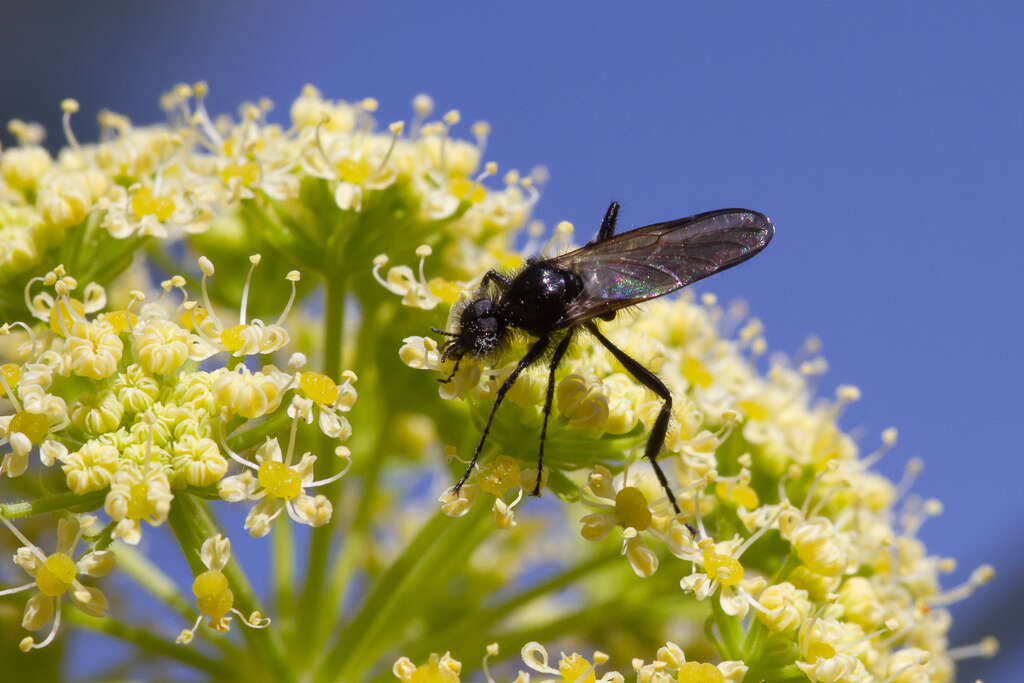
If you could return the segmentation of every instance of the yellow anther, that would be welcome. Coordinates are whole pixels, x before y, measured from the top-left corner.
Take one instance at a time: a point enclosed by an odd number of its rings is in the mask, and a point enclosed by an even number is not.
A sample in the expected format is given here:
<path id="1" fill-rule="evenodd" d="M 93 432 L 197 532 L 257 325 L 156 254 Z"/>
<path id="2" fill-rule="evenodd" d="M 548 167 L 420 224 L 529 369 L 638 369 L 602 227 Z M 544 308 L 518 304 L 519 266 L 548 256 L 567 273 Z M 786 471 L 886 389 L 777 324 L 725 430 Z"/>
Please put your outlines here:
<path id="1" fill-rule="evenodd" d="M 244 340 L 242 336 L 243 331 L 247 329 L 248 325 L 236 325 L 222 331 L 220 335 L 220 341 L 228 351 L 233 352 L 240 350 L 244 344 Z"/>
<path id="2" fill-rule="evenodd" d="M 346 182 L 356 184 L 360 184 L 368 178 L 372 170 L 368 162 L 364 159 L 358 159 L 346 158 L 337 162 L 336 166 L 340 179 Z"/>
<path id="3" fill-rule="evenodd" d="M 0 376 L 2 374 L 5 384 L 13 390 L 20 379 L 21 373 L 20 366 L 14 363 L 6 363 L 0 366 Z M 0 396 L 4 396 L 6 392 L 2 385 L 0 385 Z"/>
<path id="4" fill-rule="evenodd" d="M 75 299 L 61 299 L 50 311 L 49 326 L 51 331 L 58 336 L 64 336 L 64 330 L 70 332 L 75 321 L 83 318 L 85 313 L 83 303 Z"/>
<path id="5" fill-rule="evenodd" d="M 332 405 L 337 400 L 339 393 L 339 389 L 336 383 L 328 376 L 320 373 L 312 372 L 303 372 L 300 376 L 299 383 L 301 390 L 307 397 L 320 404 L 325 405 Z"/>
<path id="6" fill-rule="evenodd" d="M 713 381 L 712 377 L 702 362 L 693 356 L 687 356 L 683 362 L 682 373 L 689 383 L 704 388 L 710 387 Z"/>
<path id="7" fill-rule="evenodd" d="M 57 597 L 64 594 L 71 586 L 77 572 L 75 562 L 66 554 L 58 552 L 48 556 L 36 574 L 36 584 L 42 594 L 52 597 Z"/>
<path id="8" fill-rule="evenodd" d="M 209 570 L 197 576 L 193 582 L 192 589 L 196 597 L 197 606 L 202 614 L 216 621 L 223 617 L 233 607 L 233 593 L 225 576 L 218 570 Z"/>
<path id="9" fill-rule="evenodd" d="M 49 432 L 49 420 L 45 415 L 21 411 L 14 415 L 8 425 L 8 433 L 18 432 L 23 434 L 35 445 L 41 444 Z"/>
<path id="10" fill-rule="evenodd" d="M 594 672 L 593 665 L 585 658 L 575 653 L 568 656 L 563 656 L 559 663 L 559 672 L 564 682 L 569 683 L 577 682 L 582 683 L 596 683 L 596 676 Z"/>
<path id="11" fill-rule="evenodd" d="M 650 526 L 652 519 L 652 514 L 649 509 L 647 501 L 643 493 L 638 488 L 628 486 L 623 488 L 616 494 L 615 503 L 616 514 L 623 527 L 630 527 L 642 532 Z"/>
<path id="12" fill-rule="evenodd" d="M 502 496 L 510 488 L 518 483 L 520 478 L 520 468 L 516 460 L 508 456 L 499 456 L 490 464 L 481 468 L 481 473 L 478 480 L 481 490 L 496 496 Z"/>
<path id="13" fill-rule="evenodd" d="M 173 200 L 168 197 L 154 195 L 152 189 L 148 187 L 142 187 L 135 193 L 130 202 L 131 210 L 136 217 L 141 218 L 151 214 L 161 221 L 166 221 L 173 213 L 175 206 Z"/>
<path id="14" fill-rule="evenodd" d="M 291 500 L 300 494 L 302 490 L 302 482 L 299 473 L 280 462 L 273 460 L 265 460 L 260 466 L 258 472 L 258 482 L 267 492 L 270 496 L 287 500 Z"/>
<path id="15" fill-rule="evenodd" d="M 717 667 L 709 663 L 687 662 L 681 666 L 677 676 L 678 683 L 724 683 L 725 680 L 724 676 Z"/>
<path id="16" fill-rule="evenodd" d="M 743 578 L 744 570 L 739 561 L 729 556 L 715 552 L 711 546 L 703 548 L 703 563 L 706 575 L 713 580 L 720 580 L 723 586 L 729 587 L 737 585 Z"/>
<path id="17" fill-rule="evenodd" d="M 197 328 L 208 315 L 207 310 L 201 306 L 195 306 L 193 309 L 185 311 L 180 317 L 180 324 L 186 329 L 192 331 L 196 330 Z"/>
<path id="18" fill-rule="evenodd" d="M 97 318 L 101 321 L 109 323 L 115 332 L 119 334 L 128 330 L 136 325 L 139 317 L 134 314 L 129 315 L 126 310 L 119 310 L 102 314 Z"/>
<path id="19" fill-rule="evenodd" d="M 223 182 L 227 185 L 232 178 L 238 178 L 240 182 L 243 186 L 251 186 L 259 180 L 260 174 L 260 168 L 258 162 L 254 161 L 250 161 L 240 164 L 228 164 L 221 170 L 220 175 Z"/>
<path id="20" fill-rule="evenodd" d="M 759 402 L 752 400 L 738 400 L 738 406 L 743 413 L 750 419 L 762 421 L 766 419 L 768 415 L 766 408 Z"/>

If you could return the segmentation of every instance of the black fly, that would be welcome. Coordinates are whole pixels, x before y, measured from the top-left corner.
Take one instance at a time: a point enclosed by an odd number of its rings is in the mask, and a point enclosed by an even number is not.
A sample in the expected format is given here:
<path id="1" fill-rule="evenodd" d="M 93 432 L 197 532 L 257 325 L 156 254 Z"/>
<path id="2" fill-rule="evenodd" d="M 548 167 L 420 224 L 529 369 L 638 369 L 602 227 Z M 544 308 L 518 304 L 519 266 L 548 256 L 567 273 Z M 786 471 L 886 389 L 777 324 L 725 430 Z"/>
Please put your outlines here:
<path id="1" fill-rule="evenodd" d="M 619 203 L 611 202 L 595 240 L 581 248 L 550 259 L 531 259 L 519 274 L 510 279 L 492 270 L 485 274 L 476 296 L 460 311 L 458 332 L 434 331 L 449 336 L 441 361 L 453 356 L 456 368 L 444 382 L 451 382 L 462 356 L 485 358 L 496 356 L 514 327 L 537 338 L 500 388 L 469 466 L 453 489 L 458 493 L 477 462 L 499 405 L 522 372 L 545 356 L 558 334 L 564 331 L 548 363 L 549 371 L 534 496 L 540 493 L 544 443 L 554 392 L 554 374 L 575 334 L 582 328 L 596 337 L 630 374 L 664 401 L 647 442 L 644 455 L 648 459 L 677 514 L 680 507 L 656 458 L 665 441 L 672 405 L 671 392 L 657 376 L 608 340 L 595 325 L 595 319 L 612 320 L 617 310 L 664 295 L 751 258 L 769 243 L 775 230 L 766 215 L 745 209 L 723 209 L 614 234 Z"/>

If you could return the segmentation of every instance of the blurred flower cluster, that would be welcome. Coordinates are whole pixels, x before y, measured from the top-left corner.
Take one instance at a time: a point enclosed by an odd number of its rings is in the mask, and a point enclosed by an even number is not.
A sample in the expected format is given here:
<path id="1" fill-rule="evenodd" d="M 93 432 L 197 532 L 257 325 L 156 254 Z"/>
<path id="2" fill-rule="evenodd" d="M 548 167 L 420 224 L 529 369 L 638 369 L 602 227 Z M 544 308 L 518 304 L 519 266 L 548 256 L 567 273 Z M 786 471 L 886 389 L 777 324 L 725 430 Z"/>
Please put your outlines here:
<path id="1" fill-rule="evenodd" d="M 927 553 L 916 532 L 942 505 L 909 494 L 918 461 L 897 485 L 871 469 L 896 442 L 896 429 L 883 430 L 878 448 L 867 455 L 838 424 L 844 407 L 860 397 L 855 386 L 839 386 L 832 401 L 814 397 L 826 363 L 814 338 L 795 355 L 768 354 L 763 325 L 739 304 L 721 306 L 712 294 L 660 299 L 601 326 L 613 342 L 665 381 L 674 396 L 671 426 L 661 457 L 682 512 L 677 513 L 641 455 L 662 402 L 586 336 L 575 340 L 559 369 L 542 473 L 535 464 L 547 370 L 525 371 L 494 422 L 488 449 L 460 493 L 451 488 L 505 378 L 526 350 L 522 338 L 487 365 L 467 357 L 456 367 L 426 332 L 433 326 L 451 330 L 487 270 L 515 271 L 531 254 L 568 248 L 575 230 L 565 221 L 542 243 L 543 226 L 529 220 L 546 172 L 505 172 L 485 157 L 489 125 L 475 122 L 464 140 L 457 109 L 436 117 L 431 97 L 414 97 L 412 118 L 377 127 L 377 101 L 333 102 L 308 85 L 291 105 L 287 125 L 275 122 L 270 101 L 242 104 L 236 117 L 212 116 L 206 109 L 207 85 L 177 85 L 161 101 L 168 123 L 142 127 L 111 111 L 99 113 L 100 140 L 83 144 L 72 131 L 77 102 L 63 101 L 65 146 L 52 156 L 38 125 L 15 120 L 7 126 L 16 143 L 0 153 L 0 518 L 17 550 L 0 577 L 15 581 L 14 564 L 32 580 L 0 590 L 0 596 L 27 593 L 21 626 L 48 634 L 19 640 L 23 652 L 52 644 L 63 624 L 126 641 L 154 667 L 190 667 L 210 679 L 459 682 L 463 660 L 482 658 L 478 679 L 570 681 L 939 681 L 953 680 L 959 657 L 995 654 L 994 640 L 952 649 L 948 607 L 994 576 L 983 566 L 963 585 L 943 589 L 939 577 L 955 563 Z M 128 597 L 140 588 L 180 620 L 157 635 L 134 621 Z M 149 528 L 167 526 L 191 572 L 190 588 L 155 559 Z M 269 565 L 230 552 L 235 507 L 244 513 L 243 531 L 266 542 Z M 569 648 L 554 665 L 540 639 Z M 269 595 L 258 595 L 249 576 L 268 580 Z M 452 374 L 446 385 L 411 368 Z M 538 480 L 545 486 L 542 501 L 528 497 Z"/>

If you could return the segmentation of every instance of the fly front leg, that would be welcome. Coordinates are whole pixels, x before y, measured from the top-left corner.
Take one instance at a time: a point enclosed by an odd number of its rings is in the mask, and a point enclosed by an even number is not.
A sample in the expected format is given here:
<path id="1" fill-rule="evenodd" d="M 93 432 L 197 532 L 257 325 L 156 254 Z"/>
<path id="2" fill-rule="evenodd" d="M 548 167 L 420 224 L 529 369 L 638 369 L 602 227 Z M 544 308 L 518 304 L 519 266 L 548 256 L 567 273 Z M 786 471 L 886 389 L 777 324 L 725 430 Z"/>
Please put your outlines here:
<path id="1" fill-rule="evenodd" d="M 652 372 L 617 347 L 601 333 L 593 322 L 587 322 L 586 327 L 638 381 L 662 398 L 664 402 L 652 429 L 643 454 L 650 462 L 677 515 L 680 510 L 674 494 L 669 485 L 668 480 L 657 461 L 657 456 L 664 444 L 671 413 L 672 403 L 671 393 L 665 384 Z"/>
<path id="2" fill-rule="evenodd" d="M 552 405 L 554 393 L 554 380 L 555 372 L 569 346 L 574 330 L 570 330 L 556 348 L 549 365 L 549 374 L 546 397 L 543 412 L 543 420 L 540 441 L 536 483 L 531 495 L 539 497 L 542 480 L 544 446 L 548 421 Z"/>
<path id="3" fill-rule="evenodd" d="M 522 372 L 524 370 L 542 357 L 548 346 L 549 336 L 543 336 L 534 343 L 509 376 L 500 387 L 472 459 L 465 472 L 454 487 L 455 493 L 458 494 L 470 475 L 477 462 L 491 427 L 495 415 L 505 396 Z"/>

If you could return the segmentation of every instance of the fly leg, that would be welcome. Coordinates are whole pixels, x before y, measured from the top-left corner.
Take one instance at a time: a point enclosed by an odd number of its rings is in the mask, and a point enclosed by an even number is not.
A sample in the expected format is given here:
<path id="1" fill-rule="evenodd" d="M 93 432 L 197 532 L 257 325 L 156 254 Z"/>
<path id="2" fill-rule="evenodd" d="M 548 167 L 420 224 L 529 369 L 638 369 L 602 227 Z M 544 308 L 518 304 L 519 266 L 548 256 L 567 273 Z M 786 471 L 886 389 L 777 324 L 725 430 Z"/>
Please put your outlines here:
<path id="1" fill-rule="evenodd" d="M 541 358 L 546 350 L 549 342 L 549 336 L 543 336 L 534 343 L 499 389 L 491 411 L 472 459 L 465 472 L 453 488 L 457 495 L 468 478 L 476 464 L 487 437 L 497 410 L 505 396 L 517 379 L 521 372 Z"/>
<path id="2" fill-rule="evenodd" d="M 543 420 L 540 441 L 536 483 L 531 495 L 539 497 L 542 480 L 544 446 L 548 421 L 552 405 L 554 393 L 554 380 L 555 372 L 570 343 L 574 330 L 570 328 L 563 340 L 558 345 L 550 362 L 546 398 L 543 411 Z"/>
<path id="3" fill-rule="evenodd" d="M 656 420 L 645 448 L 645 456 L 650 462 L 676 513 L 681 511 L 665 475 L 657 461 L 657 456 L 664 444 L 670 416 L 672 403 L 671 393 L 665 384 L 653 373 L 616 346 L 601 333 L 593 322 L 589 322 L 584 325 L 637 380 L 661 398 L 664 402 Z"/>

